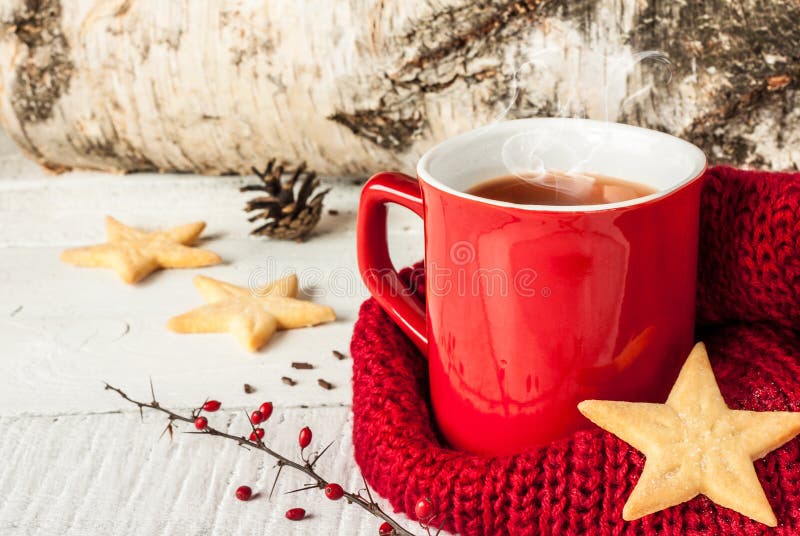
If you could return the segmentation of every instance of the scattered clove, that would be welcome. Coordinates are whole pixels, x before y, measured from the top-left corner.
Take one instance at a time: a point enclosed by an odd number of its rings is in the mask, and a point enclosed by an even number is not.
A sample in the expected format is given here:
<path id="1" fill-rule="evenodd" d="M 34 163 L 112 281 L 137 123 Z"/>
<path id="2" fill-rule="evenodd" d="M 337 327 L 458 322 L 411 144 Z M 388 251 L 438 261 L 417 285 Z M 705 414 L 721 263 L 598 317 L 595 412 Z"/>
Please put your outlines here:
<path id="1" fill-rule="evenodd" d="M 335 386 L 329 382 L 325 380 L 320 378 L 317 383 L 321 387 L 327 390 L 331 390 Z"/>
<path id="2" fill-rule="evenodd" d="M 256 389 L 251 385 L 247 383 L 244 383 L 243 388 L 244 392 L 247 394 L 252 394 Z"/>
<path id="3" fill-rule="evenodd" d="M 333 350 L 332 353 L 334 357 L 340 360 L 342 360 L 346 358 L 346 357 L 342 352 L 335 350 Z"/>
<path id="4" fill-rule="evenodd" d="M 285 376 L 281 378 L 282 382 L 287 385 L 292 386 L 296 385 L 297 382 L 291 378 L 286 376 Z"/>
<path id="5" fill-rule="evenodd" d="M 778 75 L 770 76 L 767 80 L 767 91 L 776 91 L 784 88 L 791 82 L 791 78 L 787 74 Z"/>
<path id="6" fill-rule="evenodd" d="M 312 369 L 314 368 L 312 364 L 304 362 L 293 362 L 291 365 L 293 369 L 306 370 Z"/>

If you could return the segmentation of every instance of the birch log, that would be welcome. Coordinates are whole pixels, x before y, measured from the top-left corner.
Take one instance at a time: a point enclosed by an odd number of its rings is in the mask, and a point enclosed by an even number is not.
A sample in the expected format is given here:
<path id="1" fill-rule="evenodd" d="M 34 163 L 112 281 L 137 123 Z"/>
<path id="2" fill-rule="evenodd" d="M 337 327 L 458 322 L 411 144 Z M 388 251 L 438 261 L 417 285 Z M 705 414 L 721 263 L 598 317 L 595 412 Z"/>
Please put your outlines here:
<path id="1" fill-rule="evenodd" d="M 800 162 L 800 116 L 797 80 L 800 75 L 800 4 L 795 0 L 508 0 L 416 0 L 396 3 L 379 0 L 316 0 L 312 2 L 246 0 L 2 0 L 0 11 L 0 117 L 8 133 L 33 159 L 55 170 L 78 167 L 117 171 L 154 170 L 215 174 L 242 173 L 271 156 L 306 161 L 321 173 L 361 175 L 387 167 L 410 171 L 419 155 L 439 139 L 503 118 L 558 115 L 577 115 L 633 123 L 671 132 L 700 144 L 714 161 L 795 170 Z M 645 52 L 662 51 L 670 63 Z"/>

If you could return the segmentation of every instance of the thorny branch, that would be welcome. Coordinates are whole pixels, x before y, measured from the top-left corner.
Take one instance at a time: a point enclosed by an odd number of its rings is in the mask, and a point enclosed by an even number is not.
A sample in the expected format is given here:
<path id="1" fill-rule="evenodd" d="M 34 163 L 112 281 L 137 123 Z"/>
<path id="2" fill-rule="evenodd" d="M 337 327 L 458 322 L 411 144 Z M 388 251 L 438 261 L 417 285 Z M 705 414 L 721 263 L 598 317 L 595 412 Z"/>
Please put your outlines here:
<path id="1" fill-rule="evenodd" d="M 303 491 L 313 489 L 324 489 L 329 483 L 315 471 L 314 466 L 321 456 L 325 453 L 332 443 L 311 460 L 305 460 L 301 463 L 292 460 L 270 449 L 257 435 L 255 441 L 247 439 L 243 436 L 236 436 L 219 430 L 208 425 L 202 430 L 187 433 L 202 434 L 219 437 L 233 441 L 243 447 L 259 450 L 277 460 L 278 473 L 272 487 L 271 496 L 283 467 L 289 467 L 304 474 L 313 480 L 315 483 L 292 492 Z M 168 432 L 172 436 L 172 423 L 178 421 L 193 424 L 195 419 L 199 415 L 201 407 L 193 411 L 191 416 L 184 416 L 176 413 L 160 405 L 156 399 L 151 381 L 150 386 L 152 398 L 152 402 L 144 402 L 133 399 L 120 389 L 109 384 L 105 383 L 105 389 L 116 392 L 123 399 L 138 407 L 141 415 L 144 407 L 167 414 L 168 423 L 164 432 Z M 360 490 L 355 493 L 345 491 L 343 496 L 348 503 L 357 505 L 377 517 L 389 523 L 397 536 L 415 536 L 401 526 L 375 503 L 364 480 L 367 497 L 362 496 Z"/>

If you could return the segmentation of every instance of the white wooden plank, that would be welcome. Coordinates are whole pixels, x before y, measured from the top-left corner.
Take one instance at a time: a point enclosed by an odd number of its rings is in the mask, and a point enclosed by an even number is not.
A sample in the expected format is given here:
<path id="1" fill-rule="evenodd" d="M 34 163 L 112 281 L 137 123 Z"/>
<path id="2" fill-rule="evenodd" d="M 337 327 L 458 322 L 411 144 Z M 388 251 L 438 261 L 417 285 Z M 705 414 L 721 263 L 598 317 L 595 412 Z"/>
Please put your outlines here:
<path id="1" fill-rule="evenodd" d="M 319 490 L 289 495 L 282 493 L 308 483 L 304 477 L 285 468 L 272 503 L 265 500 L 276 471 L 272 460 L 261 453 L 244 450 L 228 440 L 177 433 L 172 443 L 165 437 L 158 440 L 166 420 L 150 413 L 141 424 L 138 413 L 128 412 L 83 416 L 0 418 L 0 452 L 4 453 L 4 462 L 0 467 L 0 534 L 11 536 L 41 534 L 78 535 L 195 535 L 228 534 L 247 535 L 376 534 L 380 521 L 355 506 L 329 501 Z M 269 423 L 267 439 L 277 451 L 297 456 L 297 431 L 306 424 L 315 431 L 313 446 L 319 448 L 335 438 L 336 443 L 319 462 L 319 473 L 353 491 L 360 487 L 360 474 L 352 458 L 351 417 L 348 408 L 278 409 Z M 228 410 L 211 416 L 214 426 L 230 422 L 230 431 L 245 433 L 248 427 L 242 413 Z M 260 497 L 245 503 L 234 499 L 234 491 L 241 484 L 249 484 Z M 287 508 L 304 507 L 311 517 L 301 522 L 290 522 L 283 517 Z M 146 398 L 147 389 L 134 387 L 133 392 Z M 413 524 L 401 515 L 394 516 L 405 521 L 411 529 Z M 391 507 L 382 500 L 379 504 L 391 512 Z"/>
<path id="2" fill-rule="evenodd" d="M 211 422 L 231 422 L 234 429 L 247 430 L 242 412 L 268 399 L 276 404 L 275 448 L 292 453 L 298 429 L 308 423 L 319 441 L 337 439 L 337 445 L 320 463 L 320 470 L 355 490 L 359 475 L 352 458 L 350 400 L 351 362 L 333 359 L 331 349 L 346 351 L 359 306 L 367 294 L 357 275 L 354 230 L 359 187 L 335 180 L 326 204 L 341 215 L 325 215 L 313 240 L 305 244 L 248 238 L 250 227 L 240 210 L 245 198 L 237 189 L 247 179 L 145 174 L 121 177 L 80 171 L 51 178 L 24 157 L 0 134 L 0 430 L 0 535 L 63 534 L 73 535 L 126 534 L 376 534 L 379 521 L 356 508 L 317 497 L 279 496 L 273 504 L 235 501 L 232 491 L 241 483 L 252 483 L 256 491 L 265 491 L 273 474 L 272 464 L 259 455 L 209 437 L 178 436 L 173 443 L 158 439 L 164 420 L 148 415 L 142 425 L 137 414 L 101 386 L 104 379 L 146 397 L 148 377 L 152 378 L 161 401 L 186 408 L 211 396 L 224 400 L 226 411 L 214 416 Z M 316 328 L 280 333 L 257 355 L 243 351 L 229 335 L 177 335 L 163 328 L 168 318 L 202 303 L 190 280 L 197 272 L 244 285 L 253 274 L 265 276 L 296 269 L 307 297 L 334 306 L 338 322 Z M 108 212 L 133 225 L 160 227 L 203 218 L 208 224 L 205 246 L 221 254 L 227 263 L 208 269 L 159 272 L 137 287 L 125 286 L 109 271 L 74 268 L 57 261 L 64 247 L 103 241 L 102 218 Z M 391 254 L 399 265 L 422 257 L 421 223 L 415 216 L 393 209 L 390 213 Z M 296 525 L 283 518 L 286 508 L 303 505 L 314 517 Z M 290 369 L 291 361 L 308 361 L 317 367 L 309 372 Z M 283 478 L 283 489 L 305 483 L 301 477 Z M 337 386 L 328 392 L 315 383 L 320 376 Z M 300 382 L 292 388 L 279 381 L 286 374 Z M 247 381 L 258 390 L 246 395 L 241 386 Z"/>
<path id="3" fill-rule="evenodd" d="M 327 205 L 340 211 L 338 216 L 325 215 L 317 234 L 307 243 L 262 240 L 246 236 L 250 228 L 240 210 L 243 200 L 238 188 L 244 179 L 149 175 L 118 177 L 78 171 L 55 178 L 32 177 L 29 181 L 0 179 L 0 372 L 0 404 L 5 415 L 53 413 L 53 407 L 68 413 L 106 411 L 115 407 L 109 399 L 98 395 L 99 382 L 152 377 L 161 387 L 186 396 L 179 401 L 186 403 L 204 396 L 211 390 L 233 391 L 233 402 L 244 405 L 249 399 L 240 388 L 245 381 L 275 395 L 288 395 L 305 404 L 348 404 L 350 399 L 350 364 L 331 358 L 332 348 L 346 352 L 359 305 L 368 295 L 357 273 L 354 226 L 359 188 L 348 182 L 335 184 Z M 198 272 L 240 284 L 267 280 L 288 271 L 297 271 L 306 296 L 334 307 L 338 318 L 334 324 L 277 334 L 261 352 L 253 355 L 241 349 L 230 335 L 178 335 L 165 330 L 166 319 L 203 303 L 190 281 Z M 59 262 L 58 256 L 63 247 L 103 241 L 102 217 L 109 212 L 127 222 L 145 227 L 164 226 L 205 218 L 209 237 L 203 245 L 220 253 L 226 264 L 197 270 L 162 271 L 136 286 L 125 285 L 109 270 L 76 268 Z M 393 215 L 392 252 L 398 263 L 405 264 L 421 257 L 421 224 L 416 218 L 397 211 Z M 311 371 L 292 371 L 291 361 L 309 361 L 319 368 Z M 318 377 L 333 383 L 337 388 L 326 392 L 316 384 Z M 293 389 L 280 382 L 285 374 L 300 381 Z"/>
<path id="4" fill-rule="evenodd" d="M 0 342 L 0 406 L 5 414 L 46 413 L 56 406 L 63 411 L 104 411 L 114 407 L 96 394 L 100 380 L 141 379 L 151 376 L 164 388 L 187 394 L 187 402 L 203 396 L 211 389 L 239 387 L 238 404 L 247 401 L 241 387 L 245 381 L 263 390 L 290 393 L 306 403 L 349 403 L 350 361 L 338 361 L 331 356 L 332 348 L 346 352 L 359 305 L 368 296 L 358 277 L 354 259 L 342 258 L 341 265 L 317 264 L 317 256 L 335 258 L 343 247 L 335 242 L 294 247 L 294 256 L 288 261 L 275 261 L 276 270 L 295 267 L 306 293 L 313 294 L 312 300 L 331 305 L 339 317 L 334 324 L 278 333 L 259 353 L 245 352 L 228 334 L 180 335 L 167 331 L 164 326 L 168 318 L 203 303 L 190 281 L 193 274 L 202 273 L 243 284 L 254 271 L 271 263 L 245 247 L 245 241 L 220 241 L 216 248 L 224 257 L 237 259 L 235 263 L 206 270 L 166 271 L 154 275 L 149 281 L 134 288 L 123 284 L 110 271 L 73 268 L 57 262 L 59 248 L 0 248 L 0 264 L 11 267 L 0 276 Z M 291 361 L 307 361 L 318 367 L 307 372 L 290 369 Z M 322 377 L 337 386 L 333 391 L 324 391 L 315 382 Z M 290 389 L 279 381 L 284 374 L 298 380 L 300 384 Z M 409 256 L 413 255 L 416 244 L 409 244 Z"/>

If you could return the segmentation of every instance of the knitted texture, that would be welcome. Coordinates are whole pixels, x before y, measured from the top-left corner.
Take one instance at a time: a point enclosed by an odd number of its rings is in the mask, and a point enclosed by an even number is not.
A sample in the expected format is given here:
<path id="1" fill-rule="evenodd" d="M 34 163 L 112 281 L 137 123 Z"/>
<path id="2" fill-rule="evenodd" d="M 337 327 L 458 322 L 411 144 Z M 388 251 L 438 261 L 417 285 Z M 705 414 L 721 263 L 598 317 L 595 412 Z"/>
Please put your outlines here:
<path id="1" fill-rule="evenodd" d="M 445 518 L 445 529 L 465 535 L 710 534 L 800 534 L 800 440 L 795 439 L 755 463 L 756 471 L 778 519 L 779 527 L 773 530 L 701 497 L 632 522 L 622 521 L 622 508 L 643 468 L 644 456 L 622 441 L 597 427 L 515 456 L 483 457 L 456 451 L 444 446 L 435 428 L 428 402 L 427 371 L 424 359 L 387 316 L 373 298 L 363 303 L 351 345 L 354 373 L 353 397 L 355 457 L 369 483 L 397 509 L 413 518 L 416 499 L 428 495 Z M 708 171 L 702 197 L 698 307 L 698 339 L 705 341 L 723 397 L 735 409 L 800 411 L 800 174 L 774 174 L 717 167 Z M 401 274 L 424 299 L 423 270 L 418 266 Z"/>

